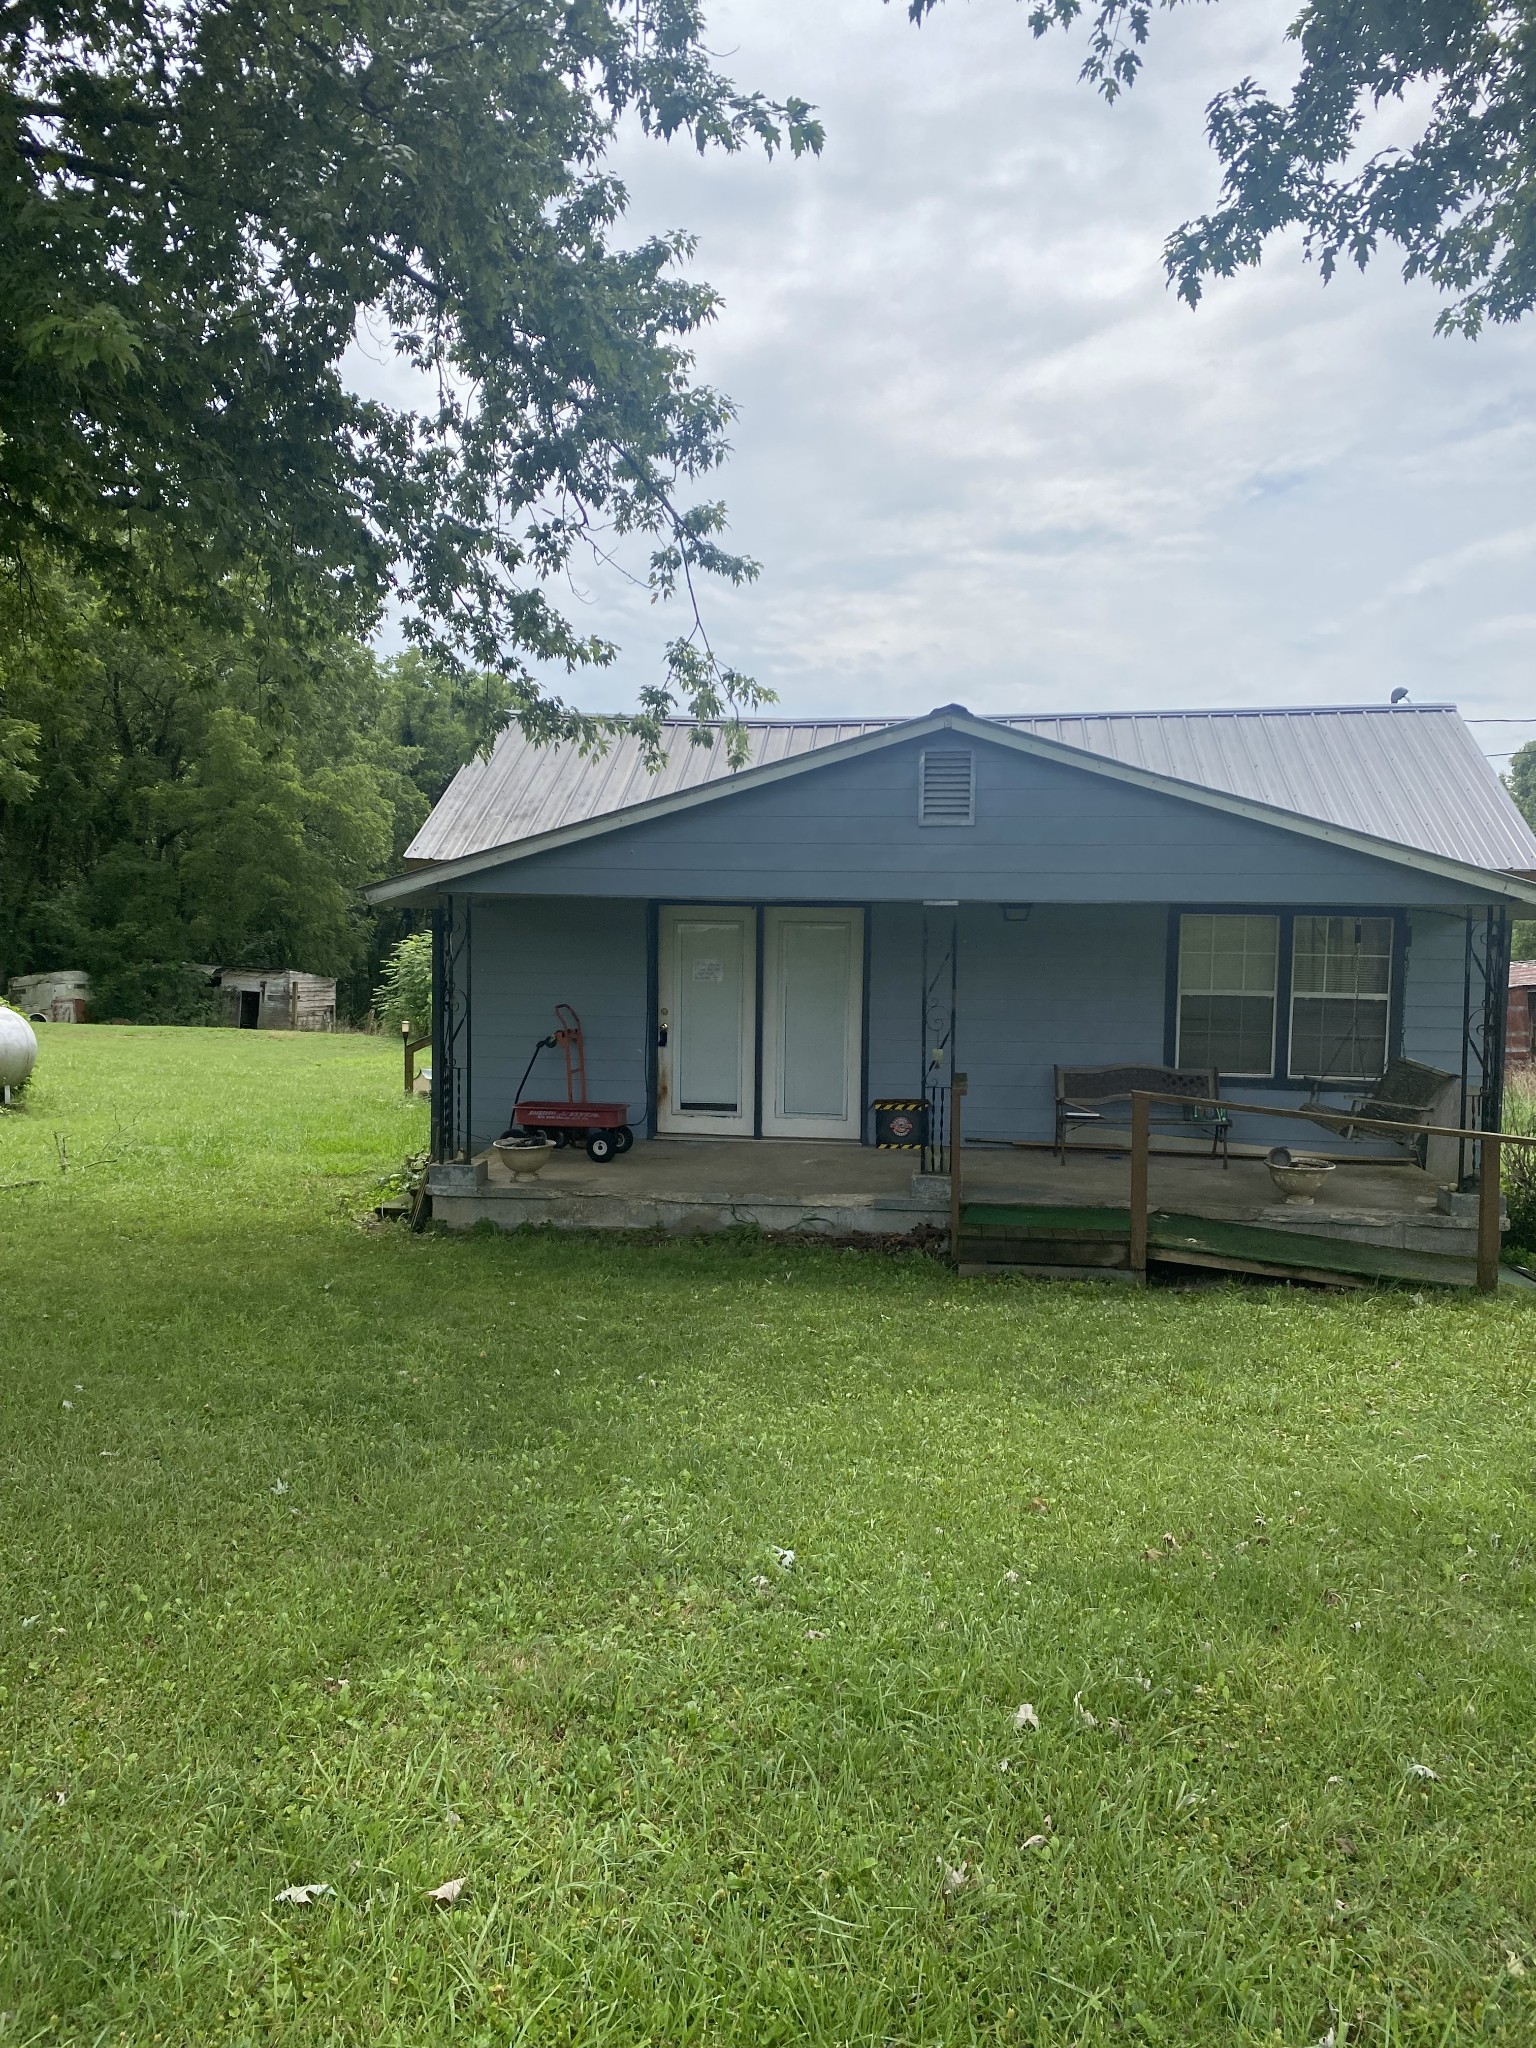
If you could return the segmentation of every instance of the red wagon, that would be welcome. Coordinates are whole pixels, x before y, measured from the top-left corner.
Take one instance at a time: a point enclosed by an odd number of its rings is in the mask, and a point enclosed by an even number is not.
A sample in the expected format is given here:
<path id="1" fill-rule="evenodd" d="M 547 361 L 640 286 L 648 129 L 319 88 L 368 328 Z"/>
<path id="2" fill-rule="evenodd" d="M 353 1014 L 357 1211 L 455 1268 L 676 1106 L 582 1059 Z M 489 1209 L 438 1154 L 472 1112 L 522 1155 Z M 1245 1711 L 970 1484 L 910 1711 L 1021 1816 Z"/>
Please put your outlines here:
<path id="1" fill-rule="evenodd" d="M 518 1132 L 545 1136 L 561 1147 L 584 1141 L 588 1157 L 601 1164 L 627 1151 L 633 1143 L 633 1133 L 627 1122 L 627 1104 L 612 1102 L 596 1102 L 588 1100 L 583 1035 L 579 1017 L 569 1005 L 557 1004 L 558 1030 L 537 1042 L 520 1084 L 505 1137 Z M 567 1097 L 563 1100 L 522 1100 L 522 1092 L 541 1050 L 558 1047 L 564 1054 Z"/>

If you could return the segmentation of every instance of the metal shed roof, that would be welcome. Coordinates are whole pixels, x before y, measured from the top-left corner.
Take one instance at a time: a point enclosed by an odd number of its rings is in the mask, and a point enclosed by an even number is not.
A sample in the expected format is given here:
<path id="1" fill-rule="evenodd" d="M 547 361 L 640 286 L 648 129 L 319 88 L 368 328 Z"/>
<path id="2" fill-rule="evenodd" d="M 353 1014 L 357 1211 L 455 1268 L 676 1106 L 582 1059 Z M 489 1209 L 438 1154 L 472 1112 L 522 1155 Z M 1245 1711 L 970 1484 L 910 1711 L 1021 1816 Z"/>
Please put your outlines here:
<path id="1" fill-rule="evenodd" d="M 1493 872 L 1536 874 L 1536 839 L 1453 706 L 1178 711 L 1008 717 L 984 721 L 1208 791 L 1270 805 L 1306 818 Z M 666 764 L 653 775 L 646 770 L 638 740 L 623 735 L 601 756 L 583 756 L 573 745 L 535 746 L 515 726 L 502 734 L 489 758 L 469 763 L 459 773 L 406 853 L 410 864 L 463 859 L 727 779 L 732 775 L 722 737 L 694 745 L 691 724 L 668 727 Z M 747 721 L 748 768 L 768 767 L 910 721 L 885 719 L 858 721 Z"/>

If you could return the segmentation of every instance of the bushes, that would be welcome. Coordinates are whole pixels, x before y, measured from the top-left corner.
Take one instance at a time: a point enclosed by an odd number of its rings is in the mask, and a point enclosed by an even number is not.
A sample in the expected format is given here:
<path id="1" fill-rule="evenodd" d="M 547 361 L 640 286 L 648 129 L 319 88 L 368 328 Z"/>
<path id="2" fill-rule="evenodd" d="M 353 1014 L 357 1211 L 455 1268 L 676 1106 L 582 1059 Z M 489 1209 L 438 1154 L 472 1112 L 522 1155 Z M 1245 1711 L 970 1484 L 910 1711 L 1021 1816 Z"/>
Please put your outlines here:
<path id="1" fill-rule="evenodd" d="M 1508 1251 L 1536 1259 L 1536 1147 L 1504 1147 L 1502 1179 L 1509 1212 Z M 1504 1127 L 1507 1132 L 1536 1137 L 1536 1069 L 1522 1069 L 1511 1074 L 1506 1089 Z"/>
<path id="2" fill-rule="evenodd" d="M 424 1036 L 430 1031 L 432 1008 L 432 934 L 424 931 L 407 936 L 395 945 L 385 959 L 380 981 L 373 1000 L 377 1016 L 388 1026 L 398 1030 L 402 1023 L 409 1023 L 413 1036 Z"/>

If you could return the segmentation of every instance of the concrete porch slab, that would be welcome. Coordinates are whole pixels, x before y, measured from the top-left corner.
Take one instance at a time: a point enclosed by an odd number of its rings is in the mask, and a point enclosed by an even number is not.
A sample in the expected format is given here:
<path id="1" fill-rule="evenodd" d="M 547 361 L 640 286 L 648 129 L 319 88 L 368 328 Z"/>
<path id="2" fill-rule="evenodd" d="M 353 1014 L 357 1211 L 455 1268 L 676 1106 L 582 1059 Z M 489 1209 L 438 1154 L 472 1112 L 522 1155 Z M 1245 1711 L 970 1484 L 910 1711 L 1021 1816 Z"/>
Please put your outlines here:
<path id="1" fill-rule="evenodd" d="M 747 1225 L 771 1233 L 804 1232 L 833 1237 L 891 1237 L 948 1227 L 945 1183 L 913 1186 L 920 1155 L 845 1144 L 782 1140 L 656 1139 L 606 1164 L 594 1164 L 579 1150 L 562 1150 L 532 1179 L 516 1182 L 500 1156 L 486 1153 L 470 1165 L 432 1169 L 433 1215 L 453 1229 L 488 1220 L 505 1229 L 541 1224 L 564 1228 L 706 1233 Z M 1437 1210 L 1435 1183 L 1416 1166 L 1371 1160 L 1337 1169 L 1326 1205 L 1300 1206 L 1280 1201 L 1262 1161 L 1234 1158 L 1226 1170 L 1207 1157 L 1154 1155 L 1150 1163 L 1150 1196 L 1155 1210 L 1350 1242 L 1468 1258 L 1475 1254 L 1475 1223 Z M 1060 1164 L 1049 1150 L 978 1146 L 963 1153 L 963 1191 L 967 1203 L 1072 1209 L 1123 1209 L 1129 1199 L 1129 1159 L 1124 1153 L 1075 1151 Z"/>

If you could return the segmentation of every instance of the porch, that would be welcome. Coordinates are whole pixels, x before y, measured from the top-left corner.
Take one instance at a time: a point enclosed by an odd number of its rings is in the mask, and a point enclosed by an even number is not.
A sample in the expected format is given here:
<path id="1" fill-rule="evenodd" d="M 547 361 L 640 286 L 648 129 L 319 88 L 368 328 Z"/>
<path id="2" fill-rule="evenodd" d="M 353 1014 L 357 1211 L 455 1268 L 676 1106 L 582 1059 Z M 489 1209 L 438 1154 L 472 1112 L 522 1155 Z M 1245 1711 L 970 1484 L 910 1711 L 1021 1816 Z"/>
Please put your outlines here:
<path id="1" fill-rule="evenodd" d="M 538 1175 L 520 1182 L 494 1151 L 432 1169 L 433 1215 L 453 1229 L 488 1221 L 507 1231 L 530 1226 L 707 1234 L 739 1226 L 846 1242 L 948 1240 L 952 1220 L 948 1177 L 917 1172 L 918 1155 L 846 1143 L 660 1137 L 607 1164 L 594 1164 L 578 1149 L 555 1152 Z M 1359 1157 L 1337 1166 L 1327 1200 L 1306 1208 L 1282 1201 L 1262 1160 L 1234 1155 L 1227 1170 L 1208 1156 L 1159 1150 L 1149 1158 L 1149 1261 L 1353 1284 L 1386 1279 L 1468 1286 L 1475 1280 L 1477 1239 L 1475 1201 L 1446 1214 L 1434 1179 L 1411 1162 Z M 1130 1152 L 1071 1148 L 1062 1162 L 1042 1146 L 980 1144 L 963 1148 L 960 1260 L 963 1271 L 1011 1268 L 1064 1277 L 1130 1278 Z"/>

